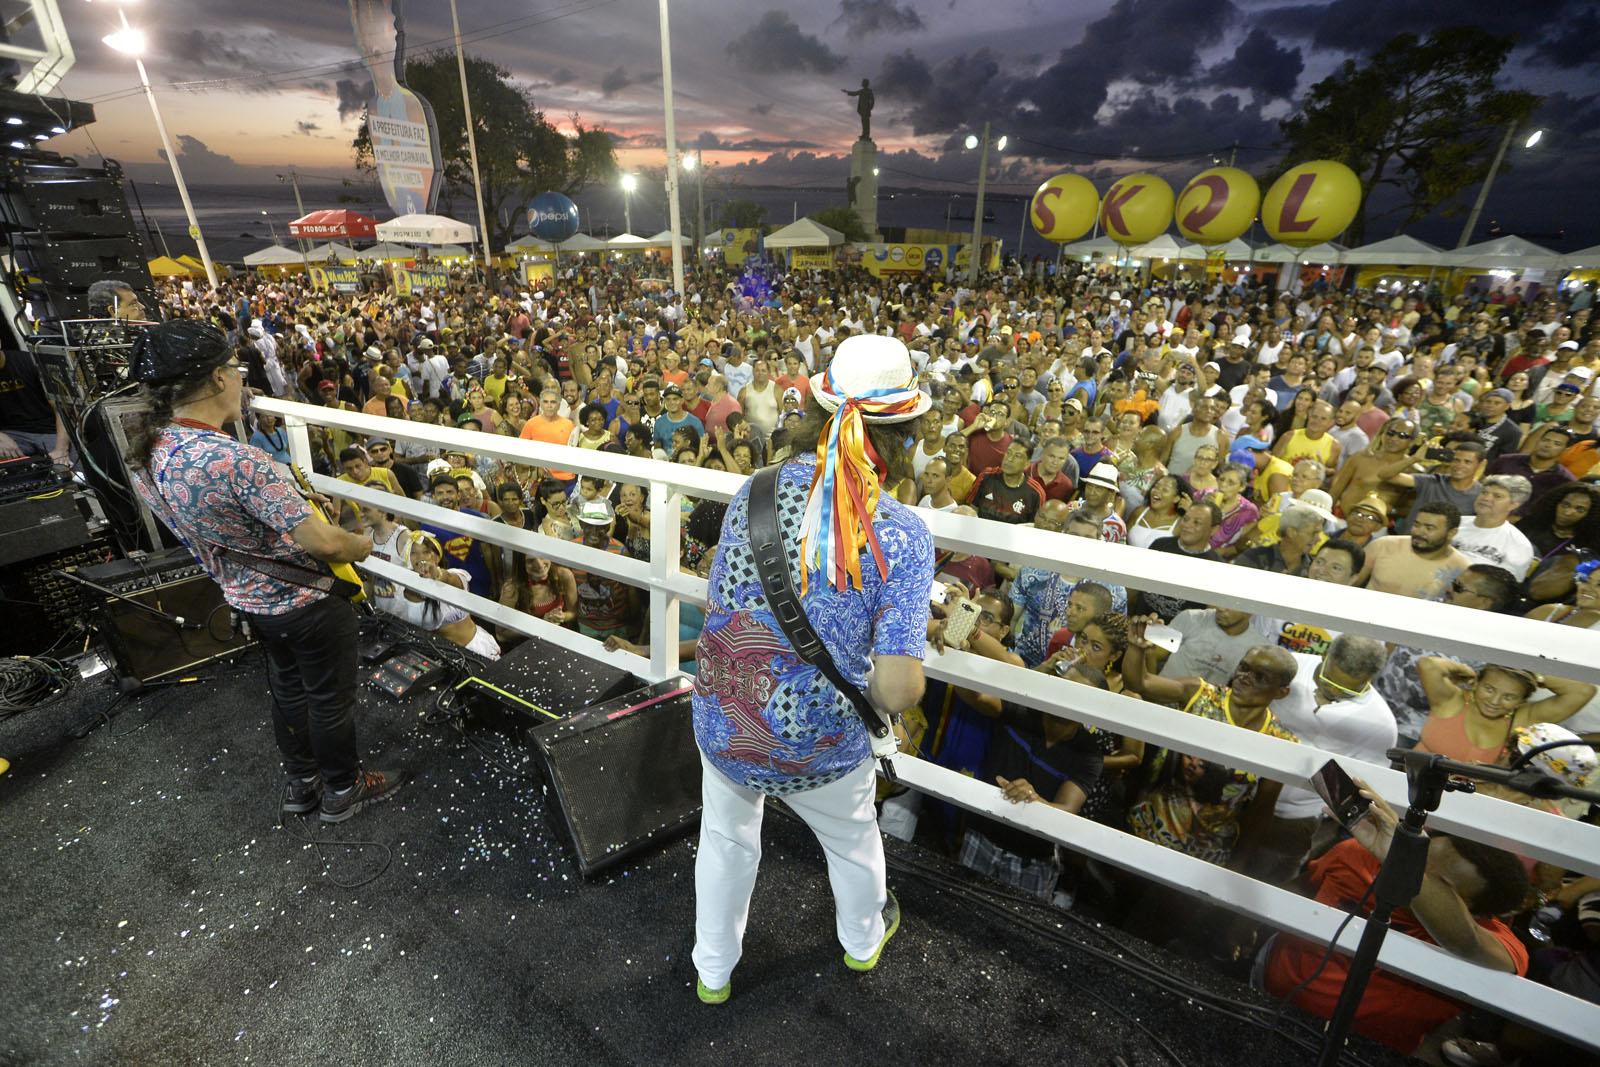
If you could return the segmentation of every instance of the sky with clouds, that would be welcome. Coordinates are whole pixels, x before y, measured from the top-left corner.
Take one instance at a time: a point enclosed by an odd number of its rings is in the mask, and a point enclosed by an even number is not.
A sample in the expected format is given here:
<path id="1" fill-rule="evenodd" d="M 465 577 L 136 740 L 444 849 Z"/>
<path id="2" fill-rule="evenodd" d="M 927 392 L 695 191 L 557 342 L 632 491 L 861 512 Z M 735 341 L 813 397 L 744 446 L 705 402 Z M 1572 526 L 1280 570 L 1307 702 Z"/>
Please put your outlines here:
<path id="1" fill-rule="evenodd" d="M 878 99 L 872 125 L 887 183 L 957 188 L 974 176 L 959 141 L 986 120 L 1012 140 L 997 172 L 999 188 L 1024 192 L 1047 174 L 1071 167 L 1096 178 L 1147 166 L 1178 182 L 1236 144 L 1240 166 L 1260 170 L 1274 159 L 1279 123 L 1311 83 L 1402 29 L 1426 33 L 1448 19 L 1517 35 L 1504 81 L 1548 97 L 1538 121 L 1552 130 L 1541 151 L 1518 159 L 1497 185 L 1494 206 L 1510 226 L 1537 230 L 1564 227 L 1600 243 L 1600 213 L 1583 196 L 1600 161 L 1600 6 L 1587 0 L 1334 0 L 1318 3 L 1205 0 L 791 0 L 781 7 L 710 0 L 674 0 L 671 13 L 677 130 L 680 144 L 701 146 L 729 180 L 792 186 L 840 184 L 859 121 L 842 90 L 870 76 Z M 150 71 L 193 183 L 268 181 L 288 164 L 315 175 L 349 174 L 352 139 L 370 83 L 356 56 L 347 5 L 333 0 L 278 0 L 247 5 L 206 0 L 164 0 L 128 8 L 151 38 Z M 498 63 L 533 89 L 537 103 L 559 125 L 571 114 L 615 132 L 625 166 L 659 166 L 662 160 L 661 56 L 656 4 L 650 0 L 460 0 L 467 50 Z M 60 140 L 59 150 L 118 158 L 136 173 L 161 162 L 158 142 L 129 60 L 100 43 L 114 19 L 111 5 L 59 0 L 79 59 L 57 92 L 96 104 L 99 122 Z M 413 0 L 405 8 L 410 49 L 420 51 L 449 44 L 449 5 Z"/>

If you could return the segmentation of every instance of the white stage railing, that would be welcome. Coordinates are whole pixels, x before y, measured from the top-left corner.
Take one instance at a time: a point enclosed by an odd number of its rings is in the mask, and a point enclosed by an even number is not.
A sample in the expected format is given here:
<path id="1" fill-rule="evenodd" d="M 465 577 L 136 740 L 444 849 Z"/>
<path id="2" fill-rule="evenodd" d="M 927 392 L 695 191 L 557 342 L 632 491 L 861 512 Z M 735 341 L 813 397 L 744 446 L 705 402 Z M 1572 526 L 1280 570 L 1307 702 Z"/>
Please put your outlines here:
<path id="1" fill-rule="evenodd" d="M 381 561 L 368 561 L 363 568 L 511 629 L 657 681 L 678 672 L 678 601 L 705 604 L 707 583 L 678 568 L 680 496 L 728 501 L 744 481 L 740 475 L 258 397 L 254 407 L 284 417 L 294 460 L 309 470 L 308 424 L 450 447 L 519 464 L 550 467 L 648 486 L 651 515 L 651 559 L 641 562 L 323 476 L 311 479 L 320 492 L 380 507 L 413 523 L 423 522 L 624 581 L 650 591 L 650 657 L 606 651 L 598 641 Z M 1278 617 L 1288 617 L 1411 645 L 1600 684 L 1600 633 L 1274 574 L 932 511 L 921 511 L 939 546 Z M 1044 805 L 1012 805 L 996 788 L 904 754 L 895 758 L 901 779 L 912 787 L 1320 943 L 1328 943 L 1345 914 L 1293 893 Z M 1331 754 L 962 652 L 927 650 L 928 677 L 999 695 L 1014 702 L 1303 787 Z M 1390 936 L 1379 959 L 1384 968 L 1539 1028 L 1600 1049 L 1600 1007 L 1537 984 L 1471 964 L 1413 938 Z M 1430 825 L 1573 870 L 1600 876 L 1600 828 L 1497 799 L 1448 793 Z M 1407 802 L 1405 776 L 1388 767 L 1340 756 L 1337 761 L 1399 808 Z M 1362 927 L 1352 922 L 1339 944 L 1352 950 Z"/>

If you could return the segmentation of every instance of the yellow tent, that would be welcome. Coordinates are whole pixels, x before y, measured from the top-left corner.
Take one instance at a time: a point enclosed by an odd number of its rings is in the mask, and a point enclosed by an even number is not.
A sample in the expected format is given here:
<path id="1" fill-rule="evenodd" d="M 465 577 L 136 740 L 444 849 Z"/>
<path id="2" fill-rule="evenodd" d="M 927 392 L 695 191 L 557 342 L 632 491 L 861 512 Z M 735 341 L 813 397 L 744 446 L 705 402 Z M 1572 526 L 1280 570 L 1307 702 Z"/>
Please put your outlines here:
<path id="1" fill-rule="evenodd" d="M 187 277 L 191 275 L 191 269 L 185 264 L 168 256 L 162 256 L 148 261 L 148 269 L 153 277 Z"/>
<path id="2" fill-rule="evenodd" d="M 188 254 L 186 254 L 175 257 L 178 262 L 188 267 L 191 272 L 197 274 L 205 274 L 205 268 L 203 262 L 196 257 Z"/>

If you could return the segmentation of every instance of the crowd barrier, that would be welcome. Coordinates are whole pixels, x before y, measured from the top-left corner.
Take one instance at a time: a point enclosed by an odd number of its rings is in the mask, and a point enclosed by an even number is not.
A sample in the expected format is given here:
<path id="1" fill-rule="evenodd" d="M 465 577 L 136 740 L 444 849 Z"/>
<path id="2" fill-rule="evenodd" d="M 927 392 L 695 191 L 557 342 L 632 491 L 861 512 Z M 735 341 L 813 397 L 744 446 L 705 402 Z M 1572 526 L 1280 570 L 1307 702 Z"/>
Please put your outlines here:
<path id="1" fill-rule="evenodd" d="M 706 582 L 679 569 L 681 495 L 727 502 L 745 480 L 740 475 L 259 397 L 253 407 L 283 417 L 295 462 L 309 471 L 308 424 L 449 447 L 510 462 L 568 470 L 648 486 L 652 555 L 646 563 L 323 476 L 311 477 L 317 489 L 331 496 L 377 505 L 407 521 L 424 522 L 630 583 L 649 591 L 650 656 L 606 651 L 600 642 L 379 560 L 367 561 L 363 569 L 511 629 L 656 681 L 678 672 L 678 603 L 706 601 Z M 1390 641 L 1600 684 L 1600 633 L 1258 571 L 926 510 L 920 512 L 941 547 L 1283 618 L 1287 617 Z M 925 667 L 930 678 L 1000 695 L 1006 700 L 1301 786 L 1330 757 L 1402 810 L 1407 798 L 1405 775 L 1393 769 L 1266 736 L 963 652 L 928 648 Z M 1014 805 L 995 787 L 904 754 L 894 757 L 900 780 L 910 787 L 1323 945 L 1333 938 L 1346 914 L 1277 887 L 1045 805 Z M 1395 934 L 1382 947 L 1382 968 L 1600 1051 L 1600 1007 L 1522 978 L 1477 966 L 1413 938 Z M 1484 796 L 1451 792 L 1429 823 L 1440 829 L 1600 877 L 1600 828 Z M 1351 922 L 1337 943 L 1352 952 L 1363 927 Z"/>

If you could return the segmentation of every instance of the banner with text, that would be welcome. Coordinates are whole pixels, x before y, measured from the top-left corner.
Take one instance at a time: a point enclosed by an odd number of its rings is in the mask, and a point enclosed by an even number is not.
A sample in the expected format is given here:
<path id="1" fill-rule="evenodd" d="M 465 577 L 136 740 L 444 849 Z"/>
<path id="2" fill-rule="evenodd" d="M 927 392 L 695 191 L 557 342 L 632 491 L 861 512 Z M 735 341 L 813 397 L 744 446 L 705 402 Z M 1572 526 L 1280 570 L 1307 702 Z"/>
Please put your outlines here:
<path id="1" fill-rule="evenodd" d="M 353 293 L 361 290 L 360 269 L 352 266 L 311 267 L 310 275 L 313 287 L 318 290 L 330 290 L 342 293 Z"/>
<path id="2" fill-rule="evenodd" d="M 825 271 L 833 269 L 835 265 L 835 256 L 831 250 L 819 251 L 797 251 L 792 254 L 791 268 L 795 270 L 814 270 Z"/>
<path id="3" fill-rule="evenodd" d="M 349 0 L 356 44 L 373 85 L 373 95 L 366 109 L 366 130 L 379 182 L 387 203 L 396 215 L 433 213 L 442 182 L 437 123 L 427 100 L 406 86 L 406 41 L 403 0 Z"/>
<path id="4" fill-rule="evenodd" d="M 419 295 L 429 291 L 443 291 L 449 287 L 449 272 L 444 266 L 428 264 L 416 264 L 409 266 L 395 263 L 392 267 L 393 287 L 396 293 L 403 296 Z"/>
<path id="5" fill-rule="evenodd" d="M 542 288 L 554 281 L 554 264 L 547 260 L 526 260 L 523 265 L 523 272 L 524 282 L 531 288 Z"/>

